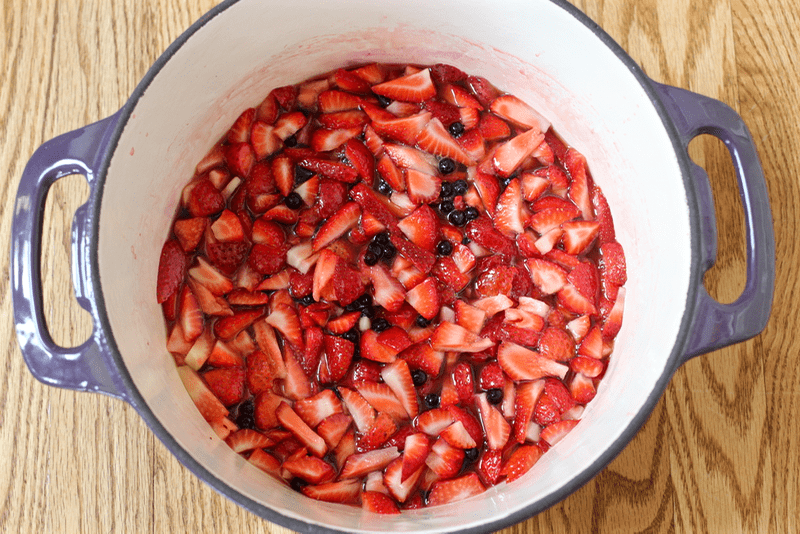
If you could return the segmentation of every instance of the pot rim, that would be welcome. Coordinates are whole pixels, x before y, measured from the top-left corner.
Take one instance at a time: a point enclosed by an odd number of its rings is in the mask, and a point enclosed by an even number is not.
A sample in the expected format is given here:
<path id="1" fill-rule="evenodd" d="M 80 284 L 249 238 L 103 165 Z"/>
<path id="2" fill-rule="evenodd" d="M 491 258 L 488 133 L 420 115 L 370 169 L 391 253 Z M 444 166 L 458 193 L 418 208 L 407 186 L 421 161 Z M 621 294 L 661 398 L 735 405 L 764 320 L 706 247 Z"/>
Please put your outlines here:
<path id="1" fill-rule="evenodd" d="M 691 291 L 702 283 L 700 268 L 700 209 L 695 191 L 690 182 L 691 177 L 689 157 L 667 110 L 653 86 L 652 81 L 620 45 L 595 22 L 577 8 L 564 0 L 547 0 L 565 11 L 586 27 L 625 65 L 642 87 L 656 111 L 671 141 L 681 173 L 687 198 L 691 242 L 689 283 L 685 309 L 674 345 L 666 361 L 664 371 L 651 393 L 614 442 L 591 464 L 558 490 L 509 515 L 460 531 L 466 534 L 488 533 L 511 526 L 534 516 L 563 500 L 592 479 L 625 448 L 649 417 L 681 362 L 696 312 L 696 303 Z M 110 358 L 125 389 L 126 399 L 136 410 L 151 430 L 184 466 L 219 493 L 259 517 L 299 532 L 314 533 L 341 533 L 345 531 L 309 523 L 284 515 L 253 500 L 238 492 L 199 463 L 176 441 L 155 416 L 133 381 L 116 344 L 107 312 L 99 272 L 99 219 L 102 201 L 92 205 L 95 224 L 91 225 L 89 240 L 91 280 L 94 290 L 96 308 L 101 330 L 105 333 Z M 113 133 L 104 149 L 102 160 L 95 176 L 97 187 L 97 198 L 102 199 L 106 176 L 112 157 L 133 110 L 151 83 L 173 56 L 191 37 L 208 23 L 240 0 L 225 0 L 203 15 L 170 44 L 148 70 L 120 111 Z"/>

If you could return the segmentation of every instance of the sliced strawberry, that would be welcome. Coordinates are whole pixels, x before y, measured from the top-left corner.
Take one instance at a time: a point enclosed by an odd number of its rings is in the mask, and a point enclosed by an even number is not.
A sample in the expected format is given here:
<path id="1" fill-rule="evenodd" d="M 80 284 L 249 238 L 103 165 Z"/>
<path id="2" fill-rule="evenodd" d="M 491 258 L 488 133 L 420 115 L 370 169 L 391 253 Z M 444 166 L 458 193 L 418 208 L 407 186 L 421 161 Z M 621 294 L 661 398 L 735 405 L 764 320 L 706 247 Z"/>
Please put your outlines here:
<path id="1" fill-rule="evenodd" d="M 363 381 L 355 387 L 358 391 L 377 412 L 384 413 L 399 421 L 406 420 L 410 417 L 403 405 L 388 384 L 368 381 Z"/>
<path id="2" fill-rule="evenodd" d="M 575 420 L 568 420 L 566 421 L 559 421 L 546 426 L 541 432 L 541 439 L 548 443 L 551 447 L 557 443 L 571 430 L 576 426 L 579 421 Z"/>
<path id="3" fill-rule="evenodd" d="M 449 322 L 441 322 L 431 338 L 431 346 L 434 350 L 443 351 L 478 352 L 485 350 L 495 344 L 489 339 L 483 338 L 468 330 L 456 324 Z"/>
<path id="4" fill-rule="evenodd" d="M 244 371 L 241 369 L 214 369 L 203 373 L 203 376 L 210 389 L 225 406 L 231 406 L 240 402 L 244 399 Z"/>
<path id="5" fill-rule="evenodd" d="M 525 159 L 529 157 L 542 141 L 545 137 L 538 130 L 533 128 L 525 132 L 498 146 L 494 153 L 493 160 L 493 164 L 498 174 L 503 177 L 508 177 L 520 166 Z"/>
<path id="6" fill-rule="evenodd" d="M 476 396 L 477 402 L 486 436 L 486 441 L 488 449 L 499 449 L 505 446 L 511 433 L 511 426 L 505 419 L 500 411 L 489 403 L 484 392 Z"/>
<path id="7" fill-rule="evenodd" d="M 511 455 L 502 468 L 501 475 L 506 475 L 506 482 L 511 482 L 519 478 L 529 471 L 542 455 L 542 449 L 537 445 L 523 445 L 513 451 Z"/>
<path id="8" fill-rule="evenodd" d="M 513 437 L 519 443 L 525 442 L 529 424 L 531 420 L 537 402 L 544 388 L 545 380 L 537 380 L 530 382 L 523 382 L 517 386 L 514 405 L 514 414 Z"/>
<path id="9" fill-rule="evenodd" d="M 572 284 L 568 283 L 558 291 L 557 296 L 558 303 L 570 312 L 577 314 L 595 314 L 597 310 L 594 303 L 581 294 Z"/>
<path id="10" fill-rule="evenodd" d="M 409 196 L 415 204 L 420 204 L 432 202 L 438 198 L 441 187 L 441 179 L 434 175 L 418 171 L 414 169 L 408 169 L 406 173 L 406 184 Z"/>
<path id="11" fill-rule="evenodd" d="M 360 126 L 332 130 L 324 129 L 319 129 L 314 131 L 311 136 L 310 145 L 313 150 L 320 152 L 325 152 L 335 150 L 353 138 L 361 134 L 362 130 Z"/>
<path id="12" fill-rule="evenodd" d="M 546 295 L 555 293 L 561 290 L 567 282 L 567 272 L 556 264 L 543 259 L 532 258 L 525 261 L 531 276 L 532 280 L 535 286 Z"/>
<path id="13" fill-rule="evenodd" d="M 319 423 L 315 431 L 323 438 L 330 450 L 336 447 L 349 428 L 352 422 L 352 418 L 344 413 L 336 413 L 329 416 Z"/>
<path id="14" fill-rule="evenodd" d="M 616 242 L 609 242 L 600 246 L 600 250 L 602 257 L 601 270 L 601 274 L 604 284 L 611 284 L 617 286 L 623 286 L 627 280 L 627 273 L 624 252 L 620 244 Z"/>
<path id="15" fill-rule="evenodd" d="M 387 310 L 392 311 L 396 311 L 401 308 L 405 300 L 405 291 L 403 287 L 389 272 L 383 265 L 379 264 L 369 268 L 367 273 L 372 282 L 374 293 L 373 297 L 375 302 Z"/>
<path id="16" fill-rule="evenodd" d="M 243 310 L 235 312 L 233 316 L 218 319 L 214 325 L 214 332 L 217 337 L 226 340 L 233 338 L 238 333 L 251 325 L 251 324 L 264 315 L 264 309 L 253 309 L 251 310 Z"/>
<path id="17" fill-rule="evenodd" d="M 453 380 L 460 404 L 466 404 L 470 402 L 475 392 L 474 376 L 470 365 L 466 362 L 461 361 L 451 371 Z"/>
<path id="18" fill-rule="evenodd" d="M 416 417 L 419 411 L 418 403 L 416 393 L 412 379 L 410 370 L 406 361 L 399 359 L 383 368 L 381 376 L 386 384 L 390 387 L 401 403 L 410 417 Z"/>
<path id="19" fill-rule="evenodd" d="M 208 357 L 207 362 L 214 367 L 224 368 L 244 367 L 244 361 L 242 357 L 227 344 L 220 340 L 216 340 Z"/>
<path id="20" fill-rule="evenodd" d="M 591 199 L 594 210 L 596 220 L 600 225 L 600 229 L 598 233 L 598 241 L 601 245 L 605 243 L 616 241 L 615 233 L 612 215 L 605 196 L 599 188 L 593 187 L 591 194 Z"/>
<path id="21" fill-rule="evenodd" d="M 519 233 L 523 232 L 522 203 L 522 194 L 521 185 L 519 179 L 513 178 L 508 184 L 505 190 L 499 197 L 493 216 L 495 226 L 499 231 L 513 239 Z"/>
<path id="22" fill-rule="evenodd" d="M 371 214 L 383 224 L 392 229 L 397 227 L 397 222 L 395 218 L 388 209 L 384 203 L 380 200 L 375 192 L 368 188 L 363 184 L 356 184 L 350 191 L 349 196 L 361 206 L 363 210 Z"/>
<path id="23" fill-rule="evenodd" d="M 345 128 L 362 127 L 368 123 L 369 119 L 363 111 L 359 110 L 350 110 L 318 115 L 318 118 L 323 127 L 332 130 Z"/>
<path id="24" fill-rule="evenodd" d="M 358 173 L 354 168 L 339 162 L 310 157 L 305 157 L 298 162 L 299 166 L 319 174 L 327 178 L 347 183 L 355 183 L 358 177 Z"/>
<path id="25" fill-rule="evenodd" d="M 337 381 L 342 379 L 346 373 L 352 361 L 355 348 L 353 343 L 345 339 L 335 336 L 325 335 L 324 339 L 325 351 L 330 376 L 332 381 Z"/>
<path id="26" fill-rule="evenodd" d="M 400 357 L 406 361 L 411 368 L 424 370 L 432 379 L 440 374 L 444 360 L 444 352 L 435 350 L 426 342 L 413 345 L 401 353 Z"/>
<path id="27" fill-rule="evenodd" d="M 569 384 L 569 390 L 572 397 L 576 401 L 582 404 L 585 404 L 593 400 L 596 394 L 596 388 L 593 380 L 581 373 L 576 373 L 573 377 Z M 562 416 L 565 415 L 562 411 Z"/>
<path id="28" fill-rule="evenodd" d="M 376 412 L 372 407 L 364 398 L 360 393 L 348 388 L 340 387 L 339 390 L 343 401 L 359 432 L 363 433 L 368 431 L 373 426 L 376 416 Z"/>
<path id="29" fill-rule="evenodd" d="M 396 234 L 391 234 L 390 240 L 400 254 L 408 260 L 419 270 L 424 273 L 430 272 L 436 262 L 436 257 L 430 252 L 424 249 Z"/>
<path id="30" fill-rule="evenodd" d="M 446 408 L 437 408 L 420 413 L 416 421 L 417 428 L 429 436 L 437 436 L 446 428 L 452 424 L 455 420 L 451 412 Z"/>
<path id="31" fill-rule="evenodd" d="M 277 373 L 270 357 L 265 353 L 261 351 L 254 351 L 247 356 L 246 361 L 247 368 L 246 371 L 246 382 L 249 390 L 252 394 L 258 395 L 273 388 L 273 380 L 277 377 Z"/>
<path id="32" fill-rule="evenodd" d="M 255 154 L 249 143 L 242 142 L 223 146 L 223 152 L 226 164 L 231 173 L 242 178 L 246 178 L 249 174 L 256 160 Z"/>
<path id="33" fill-rule="evenodd" d="M 186 207 L 193 217 L 206 217 L 221 212 L 225 207 L 225 202 L 221 194 L 209 179 L 203 178 L 192 183 L 186 203 Z"/>
<path id="34" fill-rule="evenodd" d="M 176 294 L 182 283 L 186 273 L 187 264 L 187 260 L 182 247 L 177 240 L 169 240 L 163 245 L 159 263 L 157 282 L 157 303 L 164 303 L 170 297 Z"/>
<path id="35" fill-rule="evenodd" d="M 261 160 L 277 152 L 283 145 L 283 140 L 275 133 L 275 126 L 262 121 L 256 121 L 252 128 L 250 139 L 250 143 L 252 147 L 256 160 Z"/>
<path id="36" fill-rule="evenodd" d="M 279 116 L 275 123 L 273 133 L 279 138 L 284 141 L 298 132 L 307 124 L 308 119 L 303 112 L 299 111 L 286 113 Z"/>
<path id="37" fill-rule="evenodd" d="M 593 215 L 589 187 L 589 179 L 586 166 L 586 161 L 583 155 L 578 152 L 573 148 L 569 148 L 565 154 L 564 163 L 570 174 L 571 180 L 568 190 L 568 196 L 580 209 L 585 220 L 591 220 Z"/>
<path id="38" fill-rule="evenodd" d="M 472 280 L 471 277 L 461 272 L 452 257 L 445 256 L 438 259 L 436 264 L 431 272 L 441 283 L 450 287 L 453 291 L 458 292 L 462 291 L 469 283 Z"/>
<path id="39" fill-rule="evenodd" d="M 265 275 L 272 275 L 277 273 L 282 270 L 286 263 L 286 248 L 277 248 L 259 244 L 255 244 L 252 248 L 248 260 L 248 265 L 256 271 Z"/>
<path id="40" fill-rule="evenodd" d="M 372 120 L 371 125 L 377 134 L 386 139 L 390 139 L 396 141 L 412 146 L 416 144 L 426 126 L 431 120 L 431 114 L 428 112 L 423 112 L 401 118 L 397 118 L 390 114 L 388 117 L 378 117 L 375 112 L 380 108 L 365 108 L 368 114 L 372 115 Z"/>
<path id="41" fill-rule="evenodd" d="M 286 341 L 287 341 L 300 351 L 304 348 L 304 342 L 299 319 L 295 310 L 290 306 L 282 304 L 278 306 L 267 316 L 266 321 L 269 325 L 280 331 Z"/>
<path id="42" fill-rule="evenodd" d="M 440 436 L 449 444 L 454 447 L 462 449 L 471 449 L 476 447 L 477 443 L 469 434 L 461 421 L 456 421 L 441 432 Z"/>
<path id="43" fill-rule="evenodd" d="M 214 168 L 223 165 L 224 161 L 222 150 L 222 146 L 216 143 L 197 165 L 195 171 L 197 175 L 202 175 Z"/>
<path id="44" fill-rule="evenodd" d="M 362 357 L 374 361 L 381 363 L 390 363 L 396 361 L 398 352 L 388 346 L 383 344 L 378 341 L 378 334 L 371 330 L 367 330 L 362 333 L 360 341 L 360 352 Z"/>
<path id="45" fill-rule="evenodd" d="M 465 89 L 462 86 L 453 84 L 445 84 L 440 90 L 440 96 L 445 101 L 460 108 L 467 107 L 482 110 L 483 106 L 481 102 L 473 96 Z"/>
<path id="46" fill-rule="evenodd" d="M 423 204 L 416 209 L 407 217 L 403 219 L 398 223 L 398 227 L 408 238 L 411 242 L 424 249 L 430 252 L 434 252 L 438 239 L 438 234 L 439 220 L 437 215 L 430 206 Z"/>
<path id="47" fill-rule="evenodd" d="M 458 474 L 462 467 L 465 455 L 463 449 L 451 446 L 444 439 L 438 438 L 431 448 L 431 451 L 426 459 L 426 464 L 430 470 L 440 478 L 450 478 Z"/>
<path id="48" fill-rule="evenodd" d="M 177 371 L 179 376 L 190 397 L 206 421 L 217 421 L 228 415 L 228 410 L 210 390 L 197 372 L 187 366 L 178 366 Z"/>
<path id="49" fill-rule="evenodd" d="M 498 349 L 497 360 L 504 372 L 514 381 L 533 380 L 548 376 L 557 376 L 563 379 L 569 368 L 555 361 L 543 357 L 536 353 L 512 342 L 502 342 Z"/>
<path id="50" fill-rule="evenodd" d="M 346 313 L 328 322 L 326 329 L 335 334 L 341 335 L 355 327 L 361 316 L 361 312 L 357 311 Z"/>
<path id="51" fill-rule="evenodd" d="M 318 101 L 319 109 L 324 113 L 344 111 L 357 109 L 362 104 L 362 98 L 356 95 L 336 90 L 327 90 L 320 93 Z"/>
<path id="52" fill-rule="evenodd" d="M 596 238 L 600 228 L 600 223 L 593 221 L 575 221 L 571 222 L 565 222 L 562 226 L 564 233 L 562 240 L 564 246 L 564 250 L 568 253 L 577 255 L 585 252 Z"/>
<path id="53" fill-rule="evenodd" d="M 184 252 L 190 252 L 196 249 L 204 235 L 207 225 L 207 219 L 204 217 L 194 217 L 194 218 L 179 220 L 174 223 L 173 228 L 174 233 Z"/>
<path id="54" fill-rule="evenodd" d="M 424 69 L 416 73 L 404 76 L 372 86 L 372 91 L 377 94 L 394 100 L 398 100 L 406 102 L 423 102 L 436 96 L 436 88 L 431 79 L 430 70 Z"/>
<path id="55" fill-rule="evenodd" d="M 494 115 L 489 113 L 482 113 L 477 128 L 478 131 L 483 138 L 488 141 L 492 141 L 504 139 L 511 135 L 511 129 L 507 123 Z"/>
<path id="56" fill-rule="evenodd" d="M 302 488 L 303 494 L 313 499 L 328 502 L 350 504 L 357 502 L 361 488 L 361 482 L 357 480 L 340 480 L 342 481 L 332 482 L 316 485 L 310 485 Z"/>
<path id="57" fill-rule="evenodd" d="M 297 452 L 283 462 L 282 467 L 292 475 L 305 481 L 311 484 L 318 484 L 330 482 L 335 478 L 336 474 L 332 466 L 319 458 L 305 455 L 304 449 Z"/>
<path id="58" fill-rule="evenodd" d="M 480 245 L 499 255 L 511 258 L 516 255 L 516 247 L 514 242 L 496 230 L 488 218 L 482 216 L 466 224 L 466 236 Z"/>
<path id="59" fill-rule="evenodd" d="M 447 64 L 443 64 L 436 64 L 431 67 L 431 75 L 435 82 L 439 84 L 456 83 L 465 80 L 467 76 L 463 71 L 453 66 Z"/>
<path id="60" fill-rule="evenodd" d="M 275 444 L 275 441 L 264 434 L 258 431 L 250 429 L 241 429 L 229 435 L 225 442 L 236 452 L 240 453 L 263 448 L 270 447 Z"/>
<path id="61" fill-rule="evenodd" d="M 613 340 L 617 335 L 621 329 L 626 289 L 622 286 L 618 291 L 616 299 L 602 326 L 603 339 L 607 341 Z"/>
<path id="62" fill-rule="evenodd" d="M 560 420 L 563 413 L 575 406 L 576 402 L 567 389 L 560 381 L 553 379 L 546 379 L 543 393 L 540 397 L 535 406 L 533 420 L 537 423 L 544 426 L 548 425 Z"/>
<path id="63" fill-rule="evenodd" d="M 549 127 L 549 123 L 537 112 L 527 104 L 518 98 L 512 95 L 506 94 L 495 99 L 490 106 L 490 110 L 501 117 L 525 129 L 533 129 L 541 132 L 546 131 Z"/>
<path id="64" fill-rule="evenodd" d="M 428 506 L 444 505 L 466 499 L 484 492 L 485 488 L 476 473 L 472 472 L 463 476 L 449 480 L 441 480 L 434 483 L 428 496 Z"/>
<path id="65" fill-rule="evenodd" d="M 373 155 L 363 143 L 355 139 L 350 139 L 345 144 L 345 155 L 354 167 L 359 175 L 366 184 L 372 184 L 375 167 L 375 160 Z"/>
<path id="66" fill-rule="evenodd" d="M 313 240 L 313 249 L 315 252 L 320 250 L 343 235 L 357 224 L 361 214 L 361 210 L 358 203 L 354 202 L 348 202 L 343 206 L 331 217 L 326 221 L 317 233 Z"/>
<path id="67" fill-rule="evenodd" d="M 324 389 L 315 395 L 295 402 L 293 408 L 298 415 L 311 427 L 315 427 L 328 417 L 334 414 L 343 413 L 343 407 L 341 402 L 330 389 Z"/>
<path id="68" fill-rule="evenodd" d="M 505 378 L 502 370 L 500 366 L 497 362 L 491 362 L 484 366 L 479 373 L 478 383 L 480 388 L 485 391 L 494 388 L 502 388 L 505 382 Z"/>
<path id="69" fill-rule="evenodd" d="M 276 415 L 278 420 L 283 427 L 290 431 L 315 455 L 321 459 L 327 451 L 327 446 L 322 438 L 311 429 L 289 405 L 285 403 L 280 403 L 276 410 Z"/>
<path id="70" fill-rule="evenodd" d="M 364 433 L 357 434 L 356 439 L 356 449 L 360 452 L 369 451 L 379 448 L 384 445 L 389 438 L 397 431 L 397 426 L 390 416 L 384 413 L 379 413 L 375 419 L 371 427 Z"/>
<path id="71" fill-rule="evenodd" d="M 460 112 L 458 107 L 451 104 L 434 100 L 429 100 L 424 103 L 424 108 L 428 111 L 445 126 L 449 127 L 453 123 L 459 121 L 461 117 Z"/>
<path id="72" fill-rule="evenodd" d="M 552 360 L 565 362 L 572 358 L 575 354 L 575 344 L 570 334 L 561 328 L 557 327 L 549 327 L 544 330 L 539 340 L 538 347 L 538 351 L 541 356 Z"/>
<path id="73" fill-rule="evenodd" d="M 473 159 L 467 154 L 463 150 L 460 144 L 452 137 L 438 118 L 431 119 L 420 133 L 416 140 L 417 145 L 422 149 L 430 153 L 443 157 L 448 157 L 458 162 L 468 165 L 474 163 Z"/>
<path id="74" fill-rule="evenodd" d="M 353 455 L 348 458 L 339 475 L 342 479 L 362 477 L 371 472 L 381 470 L 400 455 L 396 447 L 383 448 Z"/>
<path id="75" fill-rule="evenodd" d="M 362 509 L 371 512 L 382 514 L 400 514 L 397 504 L 389 497 L 380 492 L 370 491 L 364 491 L 362 494 Z"/>
<path id="76" fill-rule="evenodd" d="M 426 280 L 407 292 L 405 298 L 422 316 L 429 320 L 431 320 L 438 315 L 441 305 L 439 298 L 439 294 L 435 278 L 429 276 Z"/>
<path id="77" fill-rule="evenodd" d="M 502 450 L 498 449 L 486 449 L 482 455 L 478 464 L 478 474 L 486 484 L 492 485 L 497 484 L 501 476 L 502 462 Z"/>

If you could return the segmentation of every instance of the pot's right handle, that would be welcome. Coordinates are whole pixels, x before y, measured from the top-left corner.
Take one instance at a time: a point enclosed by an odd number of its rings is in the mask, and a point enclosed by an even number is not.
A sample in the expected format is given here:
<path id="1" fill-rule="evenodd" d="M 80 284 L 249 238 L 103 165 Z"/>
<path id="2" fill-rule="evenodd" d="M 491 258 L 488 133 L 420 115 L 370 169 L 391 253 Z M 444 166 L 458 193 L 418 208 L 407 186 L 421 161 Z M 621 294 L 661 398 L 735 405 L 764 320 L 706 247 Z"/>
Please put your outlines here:
<path id="1" fill-rule="evenodd" d="M 119 377 L 110 361 L 108 346 L 101 327 L 93 294 L 89 268 L 93 209 L 98 201 L 100 191 L 94 175 L 99 168 L 104 150 L 119 118 L 119 113 L 78 130 L 60 135 L 39 147 L 28 162 L 21 178 L 15 203 L 12 223 L 11 270 L 10 278 L 17 336 L 24 359 L 34 377 L 48 385 L 83 391 L 93 391 L 128 400 Z M 72 230 L 72 274 L 77 300 L 92 316 L 94 327 L 91 337 L 81 345 L 73 348 L 59 346 L 52 338 L 45 322 L 40 265 L 44 205 L 50 188 L 55 181 L 70 174 L 83 174 L 90 188 L 89 201 L 76 210 Z"/>
<path id="2" fill-rule="evenodd" d="M 729 304 L 720 304 L 709 295 L 701 278 L 695 290 L 695 312 L 683 361 L 698 355 L 754 337 L 764 329 L 770 316 L 775 276 L 775 245 L 769 197 L 763 172 L 752 136 L 740 116 L 731 108 L 720 101 L 679 88 L 652 82 L 675 126 L 686 151 L 692 139 L 702 134 L 710 134 L 724 142 L 731 156 L 739 185 L 740 197 L 744 208 L 747 256 L 746 286 L 737 301 Z M 713 197 L 708 175 L 702 168 L 692 162 L 692 184 L 697 198 L 700 214 L 700 243 L 701 265 L 704 273 L 715 263 L 717 250 L 717 236 Z"/>

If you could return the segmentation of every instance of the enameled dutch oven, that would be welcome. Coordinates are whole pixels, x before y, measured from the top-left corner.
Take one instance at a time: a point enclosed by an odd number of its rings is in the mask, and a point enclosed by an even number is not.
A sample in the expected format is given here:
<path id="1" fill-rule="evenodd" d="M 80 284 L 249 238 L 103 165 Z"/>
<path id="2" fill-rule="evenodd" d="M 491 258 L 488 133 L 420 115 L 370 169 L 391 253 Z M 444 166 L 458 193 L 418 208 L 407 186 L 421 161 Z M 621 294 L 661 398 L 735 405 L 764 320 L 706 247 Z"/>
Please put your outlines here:
<path id="1" fill-rule="evenodd" d="M 128 401 L 183 464 L 222 494 L 261 517 L 301 532 L 491 532 L 525 519 L 558 502 L 593 477 L 622 450 L 649 415 L 675 370 L 689 358 L 757 335 L 769 317 L 774 281 L 774 236 L 766 186 L 753 142 L 739 115 L 720 102 L 650 80 L 625 52 L 591 20 L 562 0 L 495 1 L 490 8 L 483 0 L 397 1 L 230 0 L 212 10 L 175 41 L 149 71 L 123 108 L 113 116 L 45 143 L 33 155 L 22 176 L 13 216 L 12 281 L 17 333 L 25 360 L 36 378 L 53 386 L 104 393 Z M 244 108 L 257 105 L 271 88 L 300 81 L 336 67 L 375 62 L 428 64 L 445 62 L 486 78 L 541 110 L 563 137 L 587 156 L 594 178 L 606 193 L 627 258 L 628 276 L 624 322 L 609 369 L 580 424 L 523 478 L 462 502 L 383 518 L 357 508 L 312 501 L 276 482 L 229 449 L 202 419 L 183 387 L 165 347 L 166 332 L 155 290 L 158 261 L 181 191 L 196 164 Z M 88 202 L 76 211 L 72 232 L 72 271 L 78 302 L 92 314 L 95 330 L 87 342 L 73 350 L 59 347 L 50 338 L 43 318 L 39 262 L 42 232 L 42 210 L 49 186 L 59 177 L 84 173 L 91 190 Z M 716 258 L 716 230 L 711 189 L 705 172 L 690 161 L 686 147 L 695 136 L 706 133 L 722 139 L 729 149 L 739 183 L 746 222 L 747 280 L 742 296 L 726 306 L 711 299 L 703 286 L 703 275 Z"/>

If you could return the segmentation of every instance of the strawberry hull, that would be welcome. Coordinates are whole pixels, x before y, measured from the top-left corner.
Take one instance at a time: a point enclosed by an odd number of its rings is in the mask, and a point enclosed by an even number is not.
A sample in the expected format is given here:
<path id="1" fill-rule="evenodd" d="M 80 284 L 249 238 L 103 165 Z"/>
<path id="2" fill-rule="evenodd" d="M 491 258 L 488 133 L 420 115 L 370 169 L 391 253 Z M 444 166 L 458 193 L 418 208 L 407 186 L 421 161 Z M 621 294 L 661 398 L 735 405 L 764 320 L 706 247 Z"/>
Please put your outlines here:
<path id="1" fill-rule="evenodd" d="M 494 14 L 503 24 L 485 24 L 482 6 L 458 4 L 463 20 L 447 16 L 456 6 L 432 13 L 421 3 L 394 5 L 386 12 L 312 3 L 294 3 L 284 20 L 298 21 L 266 28 L 274 5 L 243 0 L 220 5 L 183 35 L 153 67 L 123 110 L 108 119 L 50 142 L 34 156 L 21 181 L 14 223 L 12 254 L 15 314 L 23 354 L 33 374 L 48 384 L 110 394 L 132 403 L 156 434 L 185 465 L 219 492 L 262 517 L 300 532 L 491 532 L 521 521 L 562 499 L 592 477 L 624 447 L 653 408 L 673 372 L 686 358 L 756 335 L 766 323 L 772 290 L 773 244 L 767 198 L 755 153 L 738 119 L 719 103 L 651 82 L 610 39 L 573 8 L 559 2 L 539 1 L 530 15 L 496 5 Z M 155 296 L 160 249 L 186 178 L 243 111 L 264 101 L 264 88 L 287 86 L 338 67 L 374 61 L 425 64 L 449 61 L 462 71 L 496 81 L 554 122 L 557 131 L 585 154 L 593 179 L 601 185 L 615 223 L 616 239 L 623 245 L 629 278 L 625 289 L 625 321 L 615 341 L 614 354 L 593 399 L 576 428 L 553 446 L 559 454 L 545 454 L 517 480 L 419 514 L 410 511 L 376 520 L 358 508 L 313 501 L 287 487 L 227 448 L 187 395 L 170 354 L 160 351 L 167 334 Z M 77 213 L 74 229 L 76 294 L 94 317 L 94 337 L 75 350 L 54 346 L 40 320 L 38 254 L 41 229 L 36 213 L 46 194 L 43 185 L 71 171 L 91 174 L 89 206 Z M 699 130 L 712 127 L 741 153 L 737 169 L 747 190 L 746 221 L 753 226 L 749 284 L 736 307 L 711 302 L 702 286 L 702 274 L 713 259 L 713 210 L 704 176 L 694 177 L 684 147 Z M 248 41 L 236 58 L 220 52 L 219 42 Z M 281 459 L 290 457 L 304 445 L 285 437 Z M 305 387 L 301 365 L 292 365 L 289 373 L 298 389 Z M 422 475 L 419 482 L 442 492 L 451 486 Z M 468 479 L 447 494 L 473 495 Z M 297 262 L 309 273 L 316 261 L 311 252 Z M 241 180 L 251 171 L 245 157 L 235 166 Z M 598 316 L 614 315 L 614 300 L 598 308 Z M 269 217 L 277 222 L 291 215 L 281 208 Z M 524 457 L 512 467 L 515 476 L 531 460 Z M 237 334 L 229 344 L 244 347 L 249 341 Z M 336 454 L 346 450 L 351 438 L 341 437 Z M 612 287 L 619 277 L 612 271 L 604 278 Z M 216 409 L 205 414 L 226 426 Z M 278 99 L 284 110 L 296 97 Z M 505 400 L 494 409 L 506 411 Z"/>

